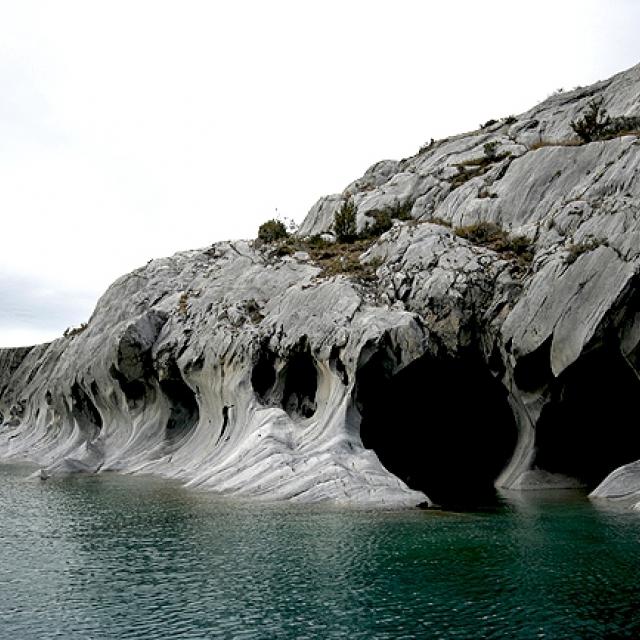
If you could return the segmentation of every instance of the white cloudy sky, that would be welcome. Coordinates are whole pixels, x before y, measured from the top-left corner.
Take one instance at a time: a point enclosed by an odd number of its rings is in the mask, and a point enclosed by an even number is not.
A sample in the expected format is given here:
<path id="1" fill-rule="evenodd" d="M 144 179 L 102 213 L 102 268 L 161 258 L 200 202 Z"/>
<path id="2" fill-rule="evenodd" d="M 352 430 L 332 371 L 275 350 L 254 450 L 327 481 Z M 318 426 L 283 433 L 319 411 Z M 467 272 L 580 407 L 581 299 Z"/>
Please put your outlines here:
<path id="1" fill-rule="evenodd" d="M 558 88 L 589 84 L 640 62 L 640 2 L 633 0 L 516 0 L 268 1 L 56 0 L 0 0 L 0 212 L 2 223 L 0 262 L 0 346 L 46 341 L 88 318 L 98 296 L 115 277 L 153 258 L 227 238 L 255 237 L 258 224 L 278 212 L 299 222 L 318 196 L 339 191 L 377 159 L 411 156 L 424 141 L 473 128 L 486 120 L 524 111 Z"/>

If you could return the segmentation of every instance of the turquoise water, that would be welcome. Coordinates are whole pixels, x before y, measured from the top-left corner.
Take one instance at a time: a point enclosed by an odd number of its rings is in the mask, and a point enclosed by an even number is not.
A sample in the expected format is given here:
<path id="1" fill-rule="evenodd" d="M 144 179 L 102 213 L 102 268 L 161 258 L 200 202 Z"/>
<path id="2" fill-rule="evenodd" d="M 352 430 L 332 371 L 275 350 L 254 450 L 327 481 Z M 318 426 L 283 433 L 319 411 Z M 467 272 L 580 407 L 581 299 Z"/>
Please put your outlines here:
<path id="1" fill-rule="evenodd" d="M 526 501 L 506 501 L 486 511 L 465 514 L 411 511 L 385 512 L 283 505 L 261 505 L 221 500 L 159 480 L 111 475 L 25 482 L 26 470 L 0 466 L 0 639 L 239 638 L 640 638 L 640 514 L 594 507 L 582 494 L 530 495 Z"/>

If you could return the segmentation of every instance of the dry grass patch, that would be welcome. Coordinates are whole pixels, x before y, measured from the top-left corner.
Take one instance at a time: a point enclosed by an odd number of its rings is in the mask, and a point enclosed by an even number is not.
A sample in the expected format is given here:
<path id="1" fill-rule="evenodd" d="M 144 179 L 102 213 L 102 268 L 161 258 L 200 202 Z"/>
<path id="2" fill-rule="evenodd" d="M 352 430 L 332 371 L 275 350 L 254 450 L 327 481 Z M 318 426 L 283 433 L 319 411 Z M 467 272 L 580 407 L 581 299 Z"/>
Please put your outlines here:
<path id="1" fill-rule="evenodd" d="M 270 255 L 276 257 L 291 255 L 299 251 L 307 252 L 312 263 L 321 268 L 321 277 L 331 277 L 337 275 L 345 275 L 363 281 L 370 281 L 375 280 L 375 271 L 381 263 L 375 260 L 365 264 L 360 263 L 361 256 L 376 242 L 377 238 L 358 239 L 352 242 L 332 242 L 325 240 L 320 236 L 312 236 L 308 238 L 290 237 L 280 243 L 271 251 Z"/>
<path id="2" fill-rule="evenodd" d="M 565 258 L 565 263 L 568 265 L 572 264 L 583 254 L 594 250 L 605 243 L 595 239 L 588 239 L 590 240 L 572 244 L 567 247 L 567 254 Z"/>
<path id="3" fill-rule="evenodd" d="M 531 263 L 535 254 L 534 247 L 526 236 L 511 236 L 495 223 L 481 222 L 473 225 L 455 228 L 454 231 L 457 236 L 463 238 L 476 245 L 485 247 L 503 255 L 505 258 L 516 261 L 520 266 L 525 267 Z"/>

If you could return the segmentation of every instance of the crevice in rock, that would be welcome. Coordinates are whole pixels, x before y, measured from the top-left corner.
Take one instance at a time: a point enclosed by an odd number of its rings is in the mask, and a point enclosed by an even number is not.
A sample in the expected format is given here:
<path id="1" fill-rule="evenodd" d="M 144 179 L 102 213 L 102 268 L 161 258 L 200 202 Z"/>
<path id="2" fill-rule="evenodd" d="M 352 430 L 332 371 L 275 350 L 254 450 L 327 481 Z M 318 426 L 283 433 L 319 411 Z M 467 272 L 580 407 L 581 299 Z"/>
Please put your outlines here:
<path id="1" fill-rule="evenodd" d="M 217 444 L 222 440 L 225 434 L 229 421 L 229 411 L 235 405 L 225 405 L 222 410 L 223 418 L 223 422 L 220 434 L 216 443 Z"/>
<path id="2" fill-rule="evenodd" d="M 344 386 L 348 386 L 349 382 L 349 377 L 345 366 L 343 362 L 340 357 L 340 349 L 335 345 L 331 348 L 330 359 L 330 365 L 332 368 L 340 378 Z"/>
<path id="3" fill-rule="evenodd" d="M 142 316 L 134 323 L 127 327 L 119 342 L 116 362 L 110 366 L 109 373 L 118 383 L 127 400 L 130 410 L 137 409 L 144 403 L 155 401 L 155 384 L 157 380 L 157 375 L 153 365 L 152 354 L 152 347 L 168 317 L 167 313 L 152 310 Z"/>
<path id="4" fill-rule="evenodd" d="M 640 458 L 640 431 L 632 418 L 637 412 L 637 399 L 640 393 L 640 382 L 617 348 L 610 345 L 600 347 L 584 355 L 563 373 L 553 385 L 550 402 L 543 409 L 536 428 L 536 455 L 534 461 L 535 468 L 576 478 L 591 490 L 616 468 Z"/>
<path id="5" fill-rule="evenodd" d="M 204 353 L 200 353 L 195 359 L 185 364 L 184 371 L 187 373 L 197 373 L 203 370 L 205 361 Z"/>
<path id="6" fill-rule="evenodd" d="M 72 415 L 82 432 L 91 440 L 97 436 L 102 428 L 103 422 L 99 412 L 93 401 L 76 380 L 71 387 L 71 401 L 72 399 L 71 411 Z"/>
<path id="7" fill-rule="evenodd" d="M 358 371 L 356 377 L 355 402 L 362 418 L 360 430 L 363 445 L 375 451 L 382 464 L 411 488 L 425 492 L 435 502 L 449 508 L 464 508 L 495 499 L 494 482 L 509 461 L 516 445 L 517 429 L 504 387 L 494 377 L 478 355 L 458 359 L 423 356 L 397 373 L 390 353 L 385 350 L 374 354 Z"/>
<path id="8" fill-rule="evenodd" d="M 251 379 L 252 386 L 259 400 L 263 404 L 268 404 L 268 399 L 274 387 L 277 378 L 275 366 L 275 354 L 266 347 L 262 347 L 258 355 L 257 360 L 253 367 Z"/>
<path id="9" fill-rule="evenodd" d="M 234 405 L 225 405 L 223 408 L 223 422 L 221 434 L 222 436 L 228 425 L 229 417 L 229 409 Z"/>
<path id="10" fill-rule="evenodd" d="M 282 402 L 282 407 L 292 418 L 309 418 L 316 412 L 316 396 L 318 381 L 318 375 L 314 360 L 306 344 L 292 354 L 286 364 L 283 371 L 284 387 Z"/>
<path id="11" fill-rule="evenodd" d="M 115 367 L 115 365 L 111 365 L 109 371 L 111 376 L 118 384 L 128 403 L 129 409 L 132 409 L 140 405 L 140 404 L 151 389 L 145 384 L 143 380 L 138 379 L 130 380 Z"/>
<path id="12" fill-rule="evenodd" d="M 159 383 L 162 392 L 170 404 L 170 413 L 166 428 L 166 436 L 168 440 L 173 441 L 180 439 L 192 431 L 199 421 L 199 407 L 195 393 L 185 382 L 175 361 L 169 361 L 166 365 L 163 378 Z"/>
<path id="13" fill-rule="evenodd" d="M 502 355 L 498 346 L 494 344 L 489 357 L 488 361 L 488 365 L 489 369 L 494 377 L 498 379 L 502 379 L 505 373 L 506 369 Z"/>

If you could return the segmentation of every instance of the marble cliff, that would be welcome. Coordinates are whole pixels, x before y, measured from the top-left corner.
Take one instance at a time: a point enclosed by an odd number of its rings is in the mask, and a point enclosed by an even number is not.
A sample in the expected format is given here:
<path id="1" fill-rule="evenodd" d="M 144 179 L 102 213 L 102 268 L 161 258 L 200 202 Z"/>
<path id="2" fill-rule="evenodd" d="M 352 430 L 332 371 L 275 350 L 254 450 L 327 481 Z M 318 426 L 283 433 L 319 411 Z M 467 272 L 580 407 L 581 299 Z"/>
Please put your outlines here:
<path id="1" fill-rule="evenodd" d="M 339 194 L 323 197 L 313 206 L 294 238 L 271 243 L 225 242 L 153 261 L 115 281 L 102 297 L 86 326 L 48 344 L 0 351 L 0 460 L 28 460 L 40 466 L 42 477 L 71 472 L 155 473 L 227 495 L 277 499 L 395 505 L 462 503 L 493 486 L 510 490 L 586 486 L 594 497 L 640 505 L 640 428 L 636 424 L 640 379 L 640 139 L 633 129 L 581 141 L 572 127 L 596 100 L 613 116 L 634 123 L 640 114 L 640 65 L 592 86 L 557 94 L 525 113 L 491 122 L 472 132 L 432 142 L 408 159 L 378 162 Z M 333 216 L 346 200 L 356 205 L 360 231 L 384 219 L 393 224 L 386 232 L 345 246 L 332 245 Z"/>

